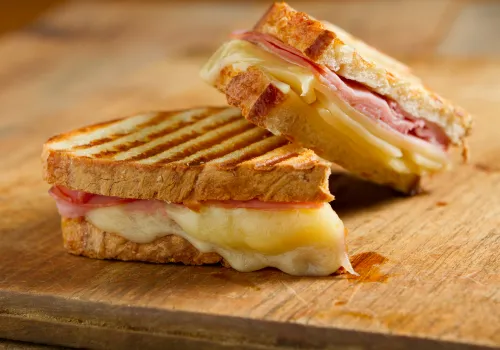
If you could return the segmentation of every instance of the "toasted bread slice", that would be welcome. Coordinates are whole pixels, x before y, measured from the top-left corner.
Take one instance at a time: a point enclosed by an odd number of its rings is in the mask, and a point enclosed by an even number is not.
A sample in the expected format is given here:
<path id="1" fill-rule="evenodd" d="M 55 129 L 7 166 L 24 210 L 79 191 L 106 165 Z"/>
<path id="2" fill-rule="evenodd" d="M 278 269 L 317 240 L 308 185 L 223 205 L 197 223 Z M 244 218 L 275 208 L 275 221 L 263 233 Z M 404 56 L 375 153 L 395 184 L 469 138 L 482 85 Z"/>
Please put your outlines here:
<path id="1" fill-rule="evenodd" d="M 417 174 L 409 172 L 398 172 L 391 168 L 382 166 L 377 158 L 372 157 L 368 152 L 353 152 L 351 146 L 343 139 L 332 137 L 332 128 L 325 120 L 318 116 L 316 111 L 300 102 L 299 96 L 292 91 L 285 93 L 278 88 L 275 81 L 264 71 L 255 65 L 244 71 L 239 71 L 231 67 L 224 68 L 216 82 L 216 87 L 225 93 L 229 104 L 239 107 L 249 121 L 276 134 L 302 144 L 307 143 L 308 148 L 329 159 L 353 173 L 371 181 L 392 187 L 403 192 L 411 194 L 419 191 L 421 177 Z"/>
<path id="2" fill-rule="evenodd" d="M 228 103 L 241 109 L 244 116 L 251 122 L 312 150 L 325 159 L 340 165 L 356 175 L 410 194 L 418 192 L 421 177 L 448 169 L 451 163 L 447 153 L 448 145 L 460 145 L 467 156 L 465 137 L 470 133 L 472 118 L 465 111 L 426 89 L 419 79 L 411 74 L 405 65 L 379 52 L 335 26 L 294 10 L 284 3 L 277 3 L 272 6 L 251 32 L 234 33 L 235 39 L 223 44 L 202 69 L 201 77 L 225 93 Z"/>
<path id="3" fill-rule="evenodd" d="M 202 253 L 185 239 L 175 234 L 167 235 L 149 243 L 137 243 L 130 241 L 123 237 L 114 233 L 104 231 L 94 226 L 83 217 L 78 218 L 62 218 L 62 232 L 65 249 L 70 253 L 98 259 L 112 259 L 128 261 L 140 261 L 156 263 L 182 263 L 188 265 L 194 265 L 213 264 L 223 262 L 223 258 L 218 253 Z"/>
<path id="4" fill-rule="evenodd" d="M 95 125 L 56 136 L 45 143 L 42 156 L 45 180 L 54 185 L 49 192 L 54 199 L 62 219 L 62 230 L 65 248 L 72 253 L 95 258 L 144 261 L 157 263 L 176 262 L 192 265 L 221 263 L 241 271 L 253 271 L 270 266 L 295 275 L 329 275 L 342 267 L 354 274 L 346 252 L 344 225 L 327 202 L 333 198 L 327 189 L 331 164 L 318 157 L 313 151 L 302 148 L 247 121 L 236 108 L 212 107 L 169 112 L 152 112 Z"/>
<path id="5" fill-rule="evenodd" d="M 277 38 L 286 44 L 293 47 L 313 61 L 323 65 L 345 78 L 361 83 L 381 95 L 389 97 L 398 103 L 404 110 L 412 115 L 431 121 L 442 127 L 452 142 L 457 145 L 461 145 L 464 137 L 470 133 L 473 118 L 464 110 L 424 87 L 418 78 L 411 74 L 410 69 L 405 65 L 375 49 L 336 26 L 328 22 L 318 20 L 305 13 L 297 11 L 285 3 L 274 3 L 268 11 L 255 26 L 255 31 L 271 35 Z"/>
<path id="6" fill-rule="evenodd" d="M 330 173 L 330 164 L 320 158 L 312 151 L 290 143 L 285 138 L 279 137 L 246 121 L 237 108 L 219 107 L 209 107 L 169 112 L 152 112 L 87 127 L 53 137 L 44 144 L 42 157 L 44 177 L 48 183 L 100 195 L 139 199 L 156 199 L 174 203 L 211 200 L 258 200 L 276 202 L 322 202 L 334 199 L 328 189 L 328 177 Z"/>

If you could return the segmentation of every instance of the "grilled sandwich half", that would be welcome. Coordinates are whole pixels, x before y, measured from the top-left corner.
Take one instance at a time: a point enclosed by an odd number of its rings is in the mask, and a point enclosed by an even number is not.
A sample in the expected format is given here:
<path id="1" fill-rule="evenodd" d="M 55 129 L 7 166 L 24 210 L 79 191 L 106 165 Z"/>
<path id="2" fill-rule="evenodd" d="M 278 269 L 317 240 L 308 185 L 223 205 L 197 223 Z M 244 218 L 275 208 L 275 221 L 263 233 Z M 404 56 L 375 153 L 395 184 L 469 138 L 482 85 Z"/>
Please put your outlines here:
<path id="1" fill-rule="evenodd" d="M 251 271 L 271 266 L 293 275 L 328 275 L 342 267 L 353 273 L 346 251 L 344 225 L 327 202 L 333 199 L 328 189 L 330 165 L 312 151 L 290 143 L 284 138 L 277 136 L 246 121 L 237 108 L 223 107 L 219 108 L 200 108 L 168 112 L 151 112 L 87 127 L 53 137 L 44 144 L 42 157 L 44 177 L 53 186 L 50 191 L 62 217 L 62 231 L 65 247 L 71 253 L 95 258 L 146 261 L 159 263 L 210 264 L 221 262 L 240 271 Z"/>
<path id="2" fill-rule="evenodd" d="M 470 133 L 472 118 L 465 111 L 425 88 L 420 79 L 412 74 L 407 66 L 381 53 L 333 24 L 318 20 L 304 13 L 296 11 L 285 3 L 275 3 L 264 15 L 251 31 L 234 33 L 231 40 L 223 45 L 204 66 L 201 72 L 202 78 L 226 94 L 228 103 L 241 108 L 243 114 L 249 121 L 311 149 L 323 158 L 340 165 L 355 174 L 381 184 L 385 184 L 407 193 L 417 192 L 421 176 L 449 169 L 448 149 L 452 146 L 462 146 L 464 157 L 468 154 L 464 139 Z"/>

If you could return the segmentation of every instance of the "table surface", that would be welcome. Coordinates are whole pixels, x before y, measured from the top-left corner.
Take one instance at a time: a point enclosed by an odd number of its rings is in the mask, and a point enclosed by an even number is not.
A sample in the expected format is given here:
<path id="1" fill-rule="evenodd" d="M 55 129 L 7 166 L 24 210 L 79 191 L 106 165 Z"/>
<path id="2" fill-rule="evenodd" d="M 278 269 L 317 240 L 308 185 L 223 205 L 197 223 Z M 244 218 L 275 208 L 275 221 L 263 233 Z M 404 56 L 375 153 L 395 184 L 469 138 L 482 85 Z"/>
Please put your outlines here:
<path id="1" fill-rule="evenodd" d="M 470 34 L 488 33 L 500 22 L 489 14 L 498 14 L 499 4 L 492 2 L 421 1 L 417 7 L 414 2 L 380 2 L 380 6 L 354 2 L 295 6 L 348 27 L 360 28 L 358 34 L 401 57 L 412 56 L 408 63 L 431 87 L 459 103 L 476 116 L 476 127 L 470 141 L 473 158 L 471 164 L 457 165 L 452 172 L 438 175 L 426 182 L 427 193 L 411 198 L 397 197 L 392 191 L 340 174 L 331 177 L 331 191 L 338 197 L 333 206 L 350 230 L 349 247 L 359 278 L 342 275 L 323 278 L 297 278 L 270 269 L 245 274 L 218 267 L 193 267 L 102 261 L 71 256 L 62 250 L 58 215 L 41 178 L 40 159 L 41 144 L 51 135 L 82 125 L 150 109 L 168 109 L 224 103 L 224 97 L 198 79 L 198 68 L 231 28 L 249 27 L 267 5 L 262 3 L 199 3 L 196 7 L 184 3 L 74 2 L 53 9 L 29 26 L 0 37 L 0 145 L 1 149 L 0 196 L 0 338 L 67 346 L 135 348 L 139 346 L 161 347 L 167 341 L 176 348 L 222 348 L 237 345 L 241 348 L 322 348 L 326 346 L 372 348 L 424 347 L 429 348 L 500 346 L 500 117 L 500 60 L 493 57 L 500 43 Z M 389 41 L 383 39 L 384 25 L 400 28 Z M 421 35 L 413 37 L 406 29 L 418 24 Z M 386 23 L 395 6 L 401 15 Z M 357 11 L 371 14 L 370 21 L 363 21 Z M 425 13 L 425 26 L 420 24 Z"/>

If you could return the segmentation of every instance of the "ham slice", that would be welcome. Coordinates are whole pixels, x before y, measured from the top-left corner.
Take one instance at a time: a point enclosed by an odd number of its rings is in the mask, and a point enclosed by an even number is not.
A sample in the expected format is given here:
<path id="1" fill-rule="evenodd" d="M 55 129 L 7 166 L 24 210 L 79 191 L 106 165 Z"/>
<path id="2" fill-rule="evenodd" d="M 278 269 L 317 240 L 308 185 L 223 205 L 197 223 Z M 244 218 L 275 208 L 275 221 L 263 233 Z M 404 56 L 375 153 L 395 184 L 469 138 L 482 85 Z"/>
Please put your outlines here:
<path id="1" fill-rule="evenodd" d="M 91 210 L 98 208 L 120 205 L 126 205 L 127 210 L 151 212 L 159 210 L 165 213 L 165 202 L 157 200 L 137 200 L 91 194 L 81 191 L 70 190 L 62 186 L 54 186 L 49 190 L 49 194 L 55 199 L 58 210 L 61 216 L 69 218 L 83 217 Z M 243 201 L 238 201 L 229 200 L 225 201 L 213 201 L 190 203 L 186 205 L 191 209 L 197 211 L 204 205 L 217 206 L 230 209 L 239 208 L 262 210 L 282 210 L 305 209 L 315 209 L 320 208 L 323 203 L 307 202 L 292 202 L 288 203 L 278 202 L 265 202 L 257 200 Z"/>
<path id="2" fill-rule="evenodd" d="M 49 194 L 56 200 L 56 205 L 61 216 L 69 218 L 75 218 L 85 216 L 88 211 L 97 208 L 118 205 L 134 201 L 133 199 L 126 199 L 122 198 L 96 195 L 81 191 L 71 190 L 61 186 L 54 186 L 49 190 Z"/>
<path id="3" fill-rule="evenodd" d="M 447 150 L 450 140 L 439 126 L 431 122 L 413 116 L 403 110 L 396 102 L 374 92 L 359 83 L 343 78 L 325 66 L 317 64 L 305 56 L 301 52 L 270 35 L 257 32 L 235 32 L 231 37 L 248 41 L 258 46 L 288 62 L 312 70 L 325 85 L 356 110 L 387 127 L 401 134 L 418 138 Z"/>

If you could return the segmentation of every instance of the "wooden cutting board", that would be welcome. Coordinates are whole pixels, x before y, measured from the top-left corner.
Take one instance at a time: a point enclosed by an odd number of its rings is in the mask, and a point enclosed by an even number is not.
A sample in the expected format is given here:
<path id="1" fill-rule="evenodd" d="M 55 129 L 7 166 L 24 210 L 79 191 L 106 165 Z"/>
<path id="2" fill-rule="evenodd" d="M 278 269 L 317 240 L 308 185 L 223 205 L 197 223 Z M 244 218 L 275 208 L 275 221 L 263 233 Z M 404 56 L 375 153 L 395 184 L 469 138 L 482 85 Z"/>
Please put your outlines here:
<path id="1" fill-rule="evenodd" d="M 29 28 L 0 40 L 0 338 L 56 345 L 101 348 L 198 348 L 283 349 L 299 348 L 380 349 L 422 348 L 428 349 L 500 347 L 500 97 L 500 61 L 444 59 L 411 64 L 429 85 L 458 102 L 476 115 L 475 133 L 470 140 L 473 158 L 469 165 L 457 165 L 454 171 L 436 176 L 427 183 L 427 193 L 411 198 L 399 197 L 390 191 L 341 174 L 332 175 L 331 189 L 338 199 L 332 204 L 349 229 L 349 250 L 359 277 L 298 278 L 270 269 L 252 273 L 240 273 L 220 267 L 192 267 L 91 260 L 66 254 L 61 245 L 59 218 L 54 204 L 47 194 L 48 186 L 41 181 L 39 157 L 42 143 L 53 134 L 82 125 L 145 110 L 221 104 L 225 99 L 196 77 L 203 55 L 183 55 L 181 60 L 174 53 L 189 52 L 203 44 L 198 39 L 161 47 L 183 33 L 161 30 L 165 22 L 183 16 L 182 10 L 168 11 L 159 5 L 95 7 L 82 2 L 66 6 Z M 253 22 L 242 15 L 241 22 Z"/>

